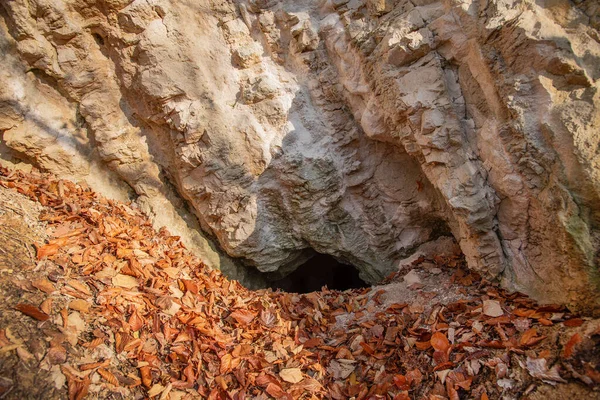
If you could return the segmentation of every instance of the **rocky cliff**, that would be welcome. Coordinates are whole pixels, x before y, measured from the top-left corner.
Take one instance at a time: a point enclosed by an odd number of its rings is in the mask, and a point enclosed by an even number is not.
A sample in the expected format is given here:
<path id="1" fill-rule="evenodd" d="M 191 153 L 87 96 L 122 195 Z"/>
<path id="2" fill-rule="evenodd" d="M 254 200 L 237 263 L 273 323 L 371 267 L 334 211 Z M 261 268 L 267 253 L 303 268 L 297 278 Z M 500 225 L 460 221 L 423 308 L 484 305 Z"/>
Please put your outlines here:
<path id="1" fill-rule="evenodd" d="M 160 225 L 166 225 L 211 264 L 250 284 L 261 284 L 255 269 L 283 277 L 316 253 L 327 253 L 360 269 L 362 278 L 374 284 L 418 251 L 436 252 L 436 244 L 454 236 L 472 269 L 541 301 L 563 303 L 584 311 L 598 307 L 600 292 L 599 253 L 600 229 L 600 7 L 595 0 L 442 0 L 215 1 L 204 0 L 2 0 L 0 11 L 0 113 L 1 151 L 4 164 L 32 165 L 81 182 L 116 199 L 132 199 Z"/>

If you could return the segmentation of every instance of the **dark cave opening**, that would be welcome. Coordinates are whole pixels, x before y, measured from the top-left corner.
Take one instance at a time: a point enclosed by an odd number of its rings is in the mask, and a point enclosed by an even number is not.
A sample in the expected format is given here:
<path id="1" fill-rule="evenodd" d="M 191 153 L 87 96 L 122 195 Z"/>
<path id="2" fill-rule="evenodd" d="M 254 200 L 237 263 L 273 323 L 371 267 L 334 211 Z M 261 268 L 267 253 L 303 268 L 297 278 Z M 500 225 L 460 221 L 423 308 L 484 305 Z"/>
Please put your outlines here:
<path id="1" fill-rule="evenodd" d="M 318 253 L 290 274 L 283 278 L 278 280 L 272 281 L 270 287 L 274 290 L 279 289 L 283 291 L 295 293 L 307 293 L 321 290 L 323 286 L 333 290 L 342 290 L 361 288 L 370 286 L 359 277 L 359 272 L 354 266 L 341 263 L 332 256 L 325 254 Z"/>

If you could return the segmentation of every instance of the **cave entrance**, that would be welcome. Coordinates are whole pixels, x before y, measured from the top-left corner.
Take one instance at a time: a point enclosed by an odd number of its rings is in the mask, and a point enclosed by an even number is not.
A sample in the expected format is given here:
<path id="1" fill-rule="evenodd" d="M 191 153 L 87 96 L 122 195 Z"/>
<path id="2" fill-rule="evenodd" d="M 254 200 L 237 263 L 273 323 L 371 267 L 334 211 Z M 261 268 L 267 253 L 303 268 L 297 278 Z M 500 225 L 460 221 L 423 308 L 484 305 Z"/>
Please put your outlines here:
<path id="1" fill-rule="evenodd" d="M 284 278 L 278 280 L 272 281 L 270 287 L 274 290 L 279 289 L 283 291 L 297 293 L 307 293 L 321 290 L 324 285 L 333 290 L 343 290 L 361 288 L 370 286 L 359 277 L 359 272 L 354 266 L 341 263 L 333 257 L 325 254 L 318 253 L 310 259 Z"/>

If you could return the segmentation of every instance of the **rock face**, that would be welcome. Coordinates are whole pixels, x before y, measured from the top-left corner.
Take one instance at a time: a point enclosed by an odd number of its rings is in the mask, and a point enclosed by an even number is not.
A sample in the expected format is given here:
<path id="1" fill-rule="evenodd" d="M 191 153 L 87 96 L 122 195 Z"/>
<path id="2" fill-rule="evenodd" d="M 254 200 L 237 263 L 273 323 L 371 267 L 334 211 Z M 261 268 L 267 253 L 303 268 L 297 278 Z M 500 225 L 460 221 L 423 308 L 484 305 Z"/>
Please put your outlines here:
<path id="1" fill-rule="evenodd" d="M 11 163 L 26 162 L 70 178 L 84 181 L 100 192 L 118 198 L 132 198 L 161 224 L 178 234 L 211 264 L 250 284 L 260 284 L 260 277 L 239 263 L 283 277 L 318 251 L 359 267 L 363 280 L 374 283 L 398 268 L 398 264 L 443 236 L 454 236 L 472 269 L 543 301 L 560 302 L 585 311 L 599 306 L 600 140 L 600 8 L 595 0 L 481 1 L 457 0 L 200 1 L 196 0 L 9 0 L 1 3 L 0 127 L 3 159 Z"/>

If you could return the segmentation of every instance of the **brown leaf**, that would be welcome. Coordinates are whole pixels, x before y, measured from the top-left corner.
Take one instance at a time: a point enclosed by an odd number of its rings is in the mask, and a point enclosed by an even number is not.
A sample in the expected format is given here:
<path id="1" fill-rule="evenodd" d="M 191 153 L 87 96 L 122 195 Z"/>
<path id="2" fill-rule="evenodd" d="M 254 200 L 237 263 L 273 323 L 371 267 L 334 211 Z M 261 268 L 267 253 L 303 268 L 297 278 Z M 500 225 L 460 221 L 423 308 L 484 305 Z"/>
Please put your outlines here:
<path id="1" fill-rule="evenodd" d="M 447 338 L 443 333 L 438 331 L 433 334 L 430 340 L 431 345 L 436 351 L 440 351 L 445 353 L 450 347 L 450 343 Z"/>
<path id="2" fill-rule="evenodd" d="M 419 350 L 427 350 L 430 346 L 431 348 L 431 341 L 420 342 L 418 341 L 416 342 L 415 343 L 415 347 Z"/>
<path id="3" fill-rule="evenodd" d="M 579 333 L 575 333 L 570 339 L 565 346 L 562 354 L 563 358 L 569 358 L 573 355 L 574 348 L 577 344 L 581 343 L 582 339 L 580 334 Z"/>
<path id="4" fill-rule="evenodd" d="M 283 390 L 280 385 L 273 383 L 269 383 L 266 389 L 266 392 L 273 397 L 278 400 L 280 399 L 289 400 L 287 399 L 292 400 L 292 397 Z"/>
<path id="5" fill-rule="evenodd" d="M 229 373 L 232 369 L 233 356 L 232 355 L 228 353 L 221 357 L 221 362 L 219 371 L 221 375 L 223 375 Z"/>
<path id="6" fill-rule="evenodd" d="M 49 315 L 40 310 L 39 308 L 29 304 L 22 303 L 18 304 L 17 304 L 15 308 L 20 311 L 24 314 L 37 320 L 41 321 L 45 321 L 49 319 Z"/>
<path id="7" fill-rule="evenodd" d="M 261 320 L 264 325 L 268 327 L 272 326 L 275 323 L 276 319 L 275 315 L 269 310 L 262 310 L 261 313 Z"/>
<path id="8" fill-rule="evenodd" d="M 85 295 L 90 296 L 91 296 L 91 292 L 89 288 L 86 284 L 74 279 L 72 279 L 67 282 L 67 284 L 79 292 Z"/>
<path id="9" fill-rule="evenodd" d="M 304 348 L 308 348 L 317 347 L 323 345 L 323 341 L 321 338 L 317 337 L 313 337 L 303 343 L 304 347 Z"/>
<path id="10" fill-rule="evenodd" d="M 108 360 L 101 361 L 99 362 L 87 363 L 79 365 L 79 370 L 84 371 L 92 369 L 95 369 L 99 367 L 105 367 L 109 365 L 110 364 L 110 360 L 106 359 Z"/>
<path id="11" fill-rule="evenodd" d="M 410 388 L 410 384 L 407 379 L 406 376 L 397 374 L 398 375 L 394 375 L 393 380 L 393 381 L 396 386 L 397 387 L 402 390 L 409 390 Z"/>
<path id="12" fill-rule="evenodd" d="M 295 384 L 303 380 L 303 376 L 301 370 L 298 368 L 285 368 L 287 369 L 282 369 L 279 373 L 280 377 L 286 382 Z"/>
<path id="13" fill-rule="evenodd" d="M 43 278 L 42 278 L 32 282 L 32 286 L 48 294 L 52 293 L 52 292 L 56 291 L 54 284 L 47 279 Z"/>
<path id="14" fill-rule="evenodd" d="M 119 383 L 117 379 L 114 374 L 109 371 L 102 368 L 98 368 L 97 372 L 109 383 L 115 386 L 119 386 Z"/>
<path id="15" fill-rule="evenodd" d="M 156 383 L 149 389 L 148 393 L 148 397 L 151 398 L 155 396 L 156 396 L 164 391 L 166 387 L 158 383 Z"/>
<path id="16" fill-rule="evenodd" d="M 418 368 L 413 370 L 406 373 L 406 377 L 409 383 L 412 384 L 414 383 L 416 385 L 420 384 L 423 378 L 423 375 Z"/>
<path id="17" fill-rule="evenodd" d="M 558 365 L 556 365 L 550 369 L 548 369 L 547 364 L 547 360 L 543 358 L 538 359 L 527 357 L 526 364 L 527 369 L 531 376 L 538 379 L 547 380 L 558 382 L 566 383 L 567 381 L 560 377 L 558 370 Z"/>
<path id="18" fill-rule="evenodd" d="M 128 323 L 133 331 L 139 331 L 144 325 L 144 319 L 139 315 L 137 310 L 134 310 L 134 311 L 131 315 L 128 321 Z"/>
<path id="19" fill-rule="evenodd" d="M 408 391 L 405 391 L 398 393 L 394 398 L 393 400 L 410 400 L 410 395 L 409 397 Z"/>
<path id="20" fill-rule="evenodd" d="M 363 349 L 364 351 L 370 355 L 373 355 L 375 352 L 374 348 L 372 346 L 365 342 L 360 342 L 359 344 Z"/>
<path id="21" fill-rule="evenodd" d="M 433 358 L 436 364 L 441 364 L 445 363 L 449 361 L 449 355 L 447 351 L 434 351 L 433 356 Z"/>
<path id="22" fill-rule="evenodd" d="M 330 361 L 328 368 L 328 372 L 336 379 L 346 379 L 355 369 L 354 361 L 350 360 L 345 360 L 341 359 L 339 360 L 334 360 Z"/>
<path id="23" fill-rule="evenodd" d="M 71 309 L 85 313 L 88 313 L 90 305 L 87 301 L 80 299 L 75 299 L 69 303 L 68 307 Z"/>
<path id="24" fill-rule="evenodd" d="M 278 382 L 276 378 L 270 375 L 263 372 L 261 372 L 261 373 L 256 379 L 256 383 L 258 386 L 265 387 L 269 385 L 271 383 L 277 384 L 278 386 Z"/>
<path id="25" fill-rule="evenodd" d="M 568 327 L 578 327 L 582 325 L 584 321 L 580 318 L 573 318 L 563 322 L 564 325 Z"/>
<path id="26" fill-rule="evenodd" d="M 524 332 L 520 339 L 520 345 L 524 346 L 528 346 L 532 339 L 537 335 L 537 331 L 535 328 L 531 328 Z"/>
<path id="27" fill-rule="evenodd" d="M 112 283 L 114 286 L 128 288 L 134 288 L 138 286 L 139 284 L 138 280 L 134 277 L 127 275 L 122 274 L 118 274 L 112 278 Z"/>
<path id="28" fill-rule="evenodd" d="M 53 301 L 52 298 L 49 297 L 40 304 L 40 309 L 45 313 L 49 315 L 51 314 L 52 310 L 52 305 Z"/>
<path id="29" fill-rule="evenodd" d="M 504 314 L 504 313 L 499 302 L 495 300 L 487 300 L 483 301 L 483 313 L 487 316 L 494 317 L 498 317 Z"/>
<path id="30" fill-rule="evenodd" d="M 235 310 L 237 311 L 232 312 L 230 316 L 236 320 L 239 324 L 243 325 L 247 325 L 252 322 L 252 321 L 256 316 L 256 314 L 250 311 L 246 310 Z"/>
<path id="31" fill-rule="evenodd" d="M 140 370 L 140 374 L 143 385 L 149 388 L 152 386 L 152 379 L 151 368 L 148 366 L 143 366 L 139 368 Z"/>
<path id="32" fill-rule="evenodd" d="M 37 249 L 37 256 L 38 260 L 40 260 L 45 257 L 49 257 L 56 254 L 60 248 L 60 246 L 56 244 L 48 244 L 42 246 Z"/>

